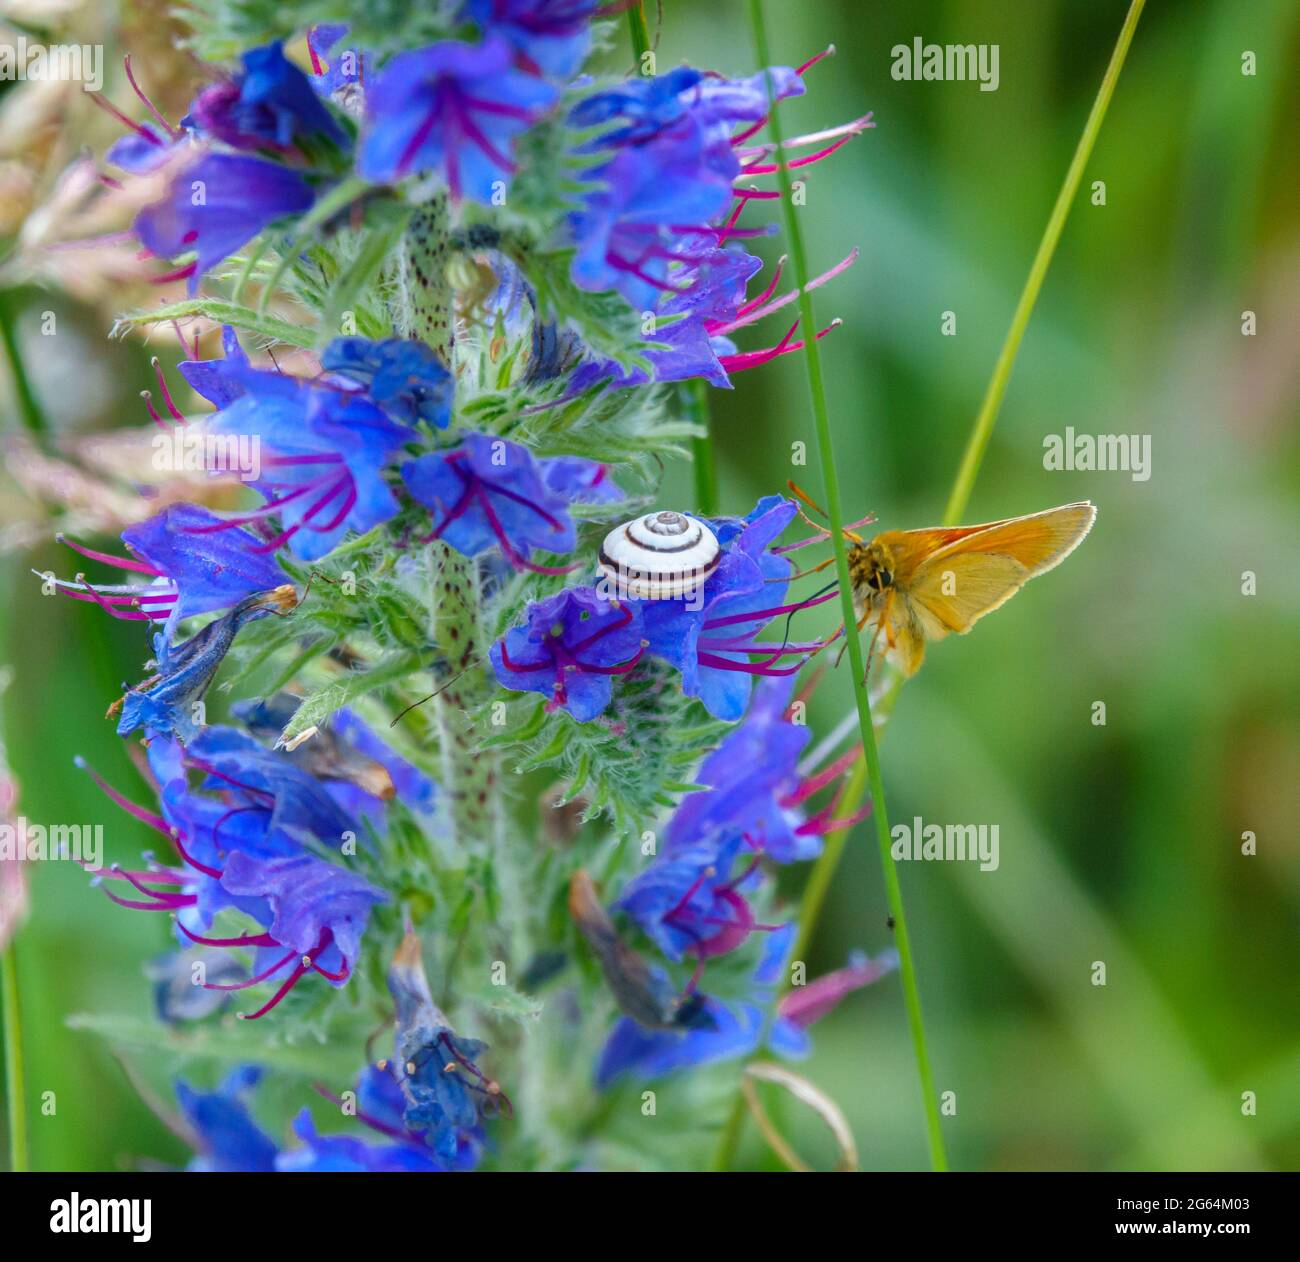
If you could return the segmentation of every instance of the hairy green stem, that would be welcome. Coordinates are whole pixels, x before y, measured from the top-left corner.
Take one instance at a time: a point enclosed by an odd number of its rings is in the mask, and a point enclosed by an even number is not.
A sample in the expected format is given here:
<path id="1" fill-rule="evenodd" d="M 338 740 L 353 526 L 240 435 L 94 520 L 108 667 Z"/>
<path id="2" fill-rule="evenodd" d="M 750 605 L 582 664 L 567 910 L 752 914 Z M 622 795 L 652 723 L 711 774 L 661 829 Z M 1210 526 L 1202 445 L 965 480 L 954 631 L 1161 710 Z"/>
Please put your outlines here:
<path id="1" fill-rule="evenodd" d="M 19 997 L 14 944 L 12 940 L 0 955 L 0 1000 L 4 1027 L 6 1102 L 11 1169 L 15 1172 L 26 1172 L 29 1168 L 26 1104 Z"/>
<path id="2" fill-rule="evenodd" d="M 398 322 L 401 332 L 425 341 L 451 366 L 454 334 L 454 295 L 447 279 L 447 264 L 450 253 L 450 212 L 446 194 L 440 194 L 417 208 L 412 214 L 404 231 L 396 269 L 398 288 Z"/>
<path id="3" fill-rule="evenodd" d="M 965 512 L 985 451 L 988 446 L 1023 336 L 1102 125 L 1146 0 L 1132 0 L 1102 81 L 1037 250 L 968 441 L 942 520 L 945 525 L 957 524 Z"/>

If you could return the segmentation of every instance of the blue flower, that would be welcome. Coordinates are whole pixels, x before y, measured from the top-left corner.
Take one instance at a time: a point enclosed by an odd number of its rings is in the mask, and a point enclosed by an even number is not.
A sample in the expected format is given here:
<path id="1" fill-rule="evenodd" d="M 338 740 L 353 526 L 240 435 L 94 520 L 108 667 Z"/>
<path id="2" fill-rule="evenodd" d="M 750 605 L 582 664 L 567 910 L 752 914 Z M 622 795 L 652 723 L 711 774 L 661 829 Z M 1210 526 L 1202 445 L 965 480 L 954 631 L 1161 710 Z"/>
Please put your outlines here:
<path id="1" fill-rule="evenodd" d="M 351 48 L 342 48 L 337 54 L 332 51 L 349 29 L 346 24 L 321 24 L 308 31 L 307 42 L 314 72 L 312 82 L 314 89 L 322 96 L 336 99 L 345 104 L 350 94 L 374 77 L 374 59 L 371 53 Z M 328 68 L 322 62 L 322 54 L 330 57 Z"/>
<path id="2" fill-rule="evenodd" d="M 598 896 L 594 885 L 585 870 L 577 869 L 570 879 L 568 906 L 570 916 L 595 955 L 607 984 L 621 1011 L 640 1025 L 649 1028 L 690 1027 L 702 1021 L 696 995 L 678 996 L 666 970 L 648 962 L 622 940 Z"/>
<path id="3" fill-rule="evenodd" d="M 700 996 L 700 1021 L 687 1029 L 648 1029 L 625 1017 L 615 1024 L 599 1058 L 596 1071 L 597 1086 L 604 1089 L 625 1073 L 635 1072 L 641 1079 L 650 1079 L 688 1068 L 749 1055 L 761 1045 L 767 1023 L 764 1013 L 783 974 L 786 960 L 794 944 L 797 927 L 792 921 L 768 934 L 742 1000 L 728 1003 L 712 996 Z"/>
<path id="4" fill-rule="evenodd" d="M 735 248 L 713 248 L 703 251 L 689 269 L 676 278 L 679 286 L 658 305 L 650 345 L 643 354 L 649 369 L 636 366 L 625 368 L 613 361 L 587 360 L 576 369 L 570 380 L 571 390 L 577 394 L 603 381 L 614 387 L 702 378 L 720 389 L 732 386 L 723 360 L 735 353 L 735 345 L 718 331 L 744 311 L 746 284 L 761 267 L 761 259 Z"/>
<path id="5" fill-rule="evenodd" d="M 528 128 L 557 97 L 556 89 L 541 79 L 514 69 L 511 46 L 498 36 L 476 46 L 449 40 L 426 48 L 400 53 L 389 61 L 366 93 L 367 117 L 358 159 L 359 173 L 375 182 L 392 182 L 414 173 L 433 170 L 443 173 L 453 199 L 465 197 L 487 204 L 515 169 L 510 152 L 516 135 Z"/>
<path id="6" fill-rule="evenodd" d="M 676 288 L 669 280 L 669 268 L 702 244 L 692 229 L 721 214 L 732 199 L 730 179 L 712 173 L 705 160 L 705 142 L 701 132 L 689 127 L 678 134 L 665 133 L 641 145 L 620 151 L 612 160 L 590 173 L 593 184 L 580 209 L 569 218 L 576 249 L 571 270 L 575 285 L 590 291 L 617 290 L 637 310 L 653 310 L 664 294 Z"/>
<path id="7" fill-rule="evenodd" d="M 337 849 L 349 833 L 354 834 L 358 824 L 336 800 L 321 781 L 288 752 L 266 748 L 250 736 L 231 727 L 216 725 L 202 729 L 184 752 L 186 766 L 200 770 L 206 777 L 204 787 L 236 800 L 243 815 L 262 815 L 265 829 L 286 836 L 303 845 L 318 843 Z"/>
<path id="8" fill-rule="evenodd" d="M 300 174 L 277 164 L 246 156 L 207 153 L 177 172 L 162 199 L 138 212 L 133 228 L 144 245 L 156 256 L 170 258 L 194 250 L 196 259 L 167 278 L 189 277 L 189 292 L 195 292 L 199 278 L 277 220 L 306 212 L 314 201 L 314 192 Z"/>
<path id="9" fill-rule="evenodd" d="M 120 736 L 144 727 L 150 735 L 173 734 L 183 743 L 188 743 L 200 731 L 192 709 L 202 697 L 242 626 L 273 613 L 284 617 L 297 606 L 297 594 L 292 584 L 284 584 L 272 590 L 244 598 L 229 611 L 184 641 L 174 644 L 165 632 L 154 637 L 158 673 L 144 683 L 129 690 L 109 715 L 120 706 L 121 716 L 117 729 Z"/>
<path id="10" fill-rule="evenodd" d="M 793 676 L 762 680 L 742 723 L 730 732 L 699 768 L 694 779 L 710 788 L 686 795 L 674 814 L 666 831 L 667 855 L 691 849 L 718 837 L 745 837 L 749 844 L 780 863 L 815 857 L 821 850 L 820 839 L 803 829 L 803 822 L 788 803 L 799 790 L 798 760 L 811 738 L 810 728 L 789 722 L 785 716 L 794 684 Z"/>
<path id="11" fill-rule="evenodd" d="M 430 778 L 399 756 L 351 711 L 344 709 L 335 712 L 331 724 L 292 751 L 282 750 L 275 755 L 319 781 L 323 789 L 349 816 L 373 818 L 377 825 L 382 823 L 385 804 L 396 799 L 418 816 L 432 813 L 436 798 L 436 785 Z M 269 699 L 236 703 L 232 711 L 259 739 L 276 741 L 300 706 L 301 698 L 282 692 Z M 318 832 L 317 836 L 329 836 L 329 832 Z"/>
<path id="12" fill-rule="evenodd" d="M 260 444 L 262 475 L 253 485 L 268 499 L 264 507 L 226 520 L 223 526 L 246 524 L 274 514 L 280 518 L 281 532 L 261 547 L 269 551 L 286 544 L 297 557 L 313 561 L 329 553 L 350 529 L 362 533 L 395 515 L 398 505 L 382 473 L 394 453 L 414 435 L 408 427 L 398 424 L 367 399 L 323 383 L 307 383 L 279 373 L 250 370 L 238 373 L 245 392 L 207 421 L 210 434 L 247 437 Z"/>
<path id="13" fill-rule="evenodd" d="M 402 1120 L 408 1130 L 423 1132 L 426 1144 L 442 1162 L 457 1163 L 464 1161 L 466 1148 L 476 1146 L 481 1109 L 495 1110 L 502 1104 L 509 1105 L 496 1083 L 487 1078 L 475 1063 L 487 1047 L 482 1041 L 458 1036 L 431 998 L 422 962 L 419 938 L 408 932 L 394 957 L 387 979 L 397 1009 L 394 1055 L 397 1079 L 404 1101 Z"/>
<path id="14" fill-rule="evenodd" d="M 738 1000 L 701 997 L 701 1023 L 686 1029 L 647 1029 L 625 1016 L 615 1025 L 601 1053 L 596 1070 L 597 1086 L 603 1089 L 624 1075 L 634 1073 L 643 1081 L 693 1067 L 750 1055 L 765 1044 L 779 1055 L 800 1059 L 812 1050 L 807 1027 L 833 1009 L 845 996 L 886 976 L 898 966 L 898 953 L 891 948 L 873 959 L 856 952 L 848 967 L 786 992 L 770 1019 L 766 1014 L 785 976 L 798 927 L 792 922 L 769 934 L 743 994 Z"/>
<path id="15" fill-rule="evenodd" d="M 614 905 L 627 912 L 670 961 L 680 961 L 688 953 L 702 960 L 726 954 L 738 947 L 758 925 L 741 889 L 757 874 L 751 865 L 736 879 L 729 875 L 743 841 L 738 834 L 719 846 L 701 845 L 690 849 L 680 848 L 657 859 L 628 883 Z"/>
<path id="16" fill-rule="evenodd" d="M 144 123 L 132 124 L 133 130 L 113 143 L 105 153 L 105 161 L 134 175 L 146 175 L 152 173 L 173 157 L 178 145 L 188 143 L 188 139 L 168 133 L 165 138 L 154 126 Z"/>
<path id="17" fill-rule="evenodd" d="M 346 135 L 317 97 L 307 76 L 286 59 L 279 41 L 242 53 L 243 73 L 205 89 L 195 100 L 183 124 L 237 149 L 248 150 L 270 147 L 286 150 L 301 142 L 323 137 L 340 146 L 346 142 Z"/>
<path id="18" fill-rule="evenodd" d="M 430 1152 L 416 1145 L 403 1143 L 371 1143 L 349 1136 L 337 1135 L 323 1136 L 318 1133 L 309 1111 L 304 1109 L 293 1122 L 293 1131 L 304 1145 L 279 1154 L 275 1168 L 282 1172 L 433 1172 L 445 1169 Z"/>
<path id="19" fill-rule="evenodd" d="M 242 1066 L 231 1070 L 216 1090 L 209 1092 L 196 1091 L 183 1081 L 177 1081 L 175 1088 L 179 1105 L 198 1145 L 198 1154 L 189 1166 L 190 1170 L 224 1172 L 270 1172 L 276 1169 L 277 1146 L 253 1121 L 243 1097 L 257 1085 L 262 1072 L 254 1067 Z"/>
<path id="20" fill-rule="evenodd" d="M 133 557 L 116 557 L 87 548 L 59 537 L 82 556 L 139 574 L 148 581 L 135 584 L 89 584 L 80 575 L 75 582 L 57 581 L 58 590 L 74 598 L 95 602 L 116 618 L 127 620 L 171 620 L 172 625 L 193 615 L 230 608 L 246 597 L 281 586 L 285 576 L 273 559 L 259 549 L 259 540 L 239 528 L 216 535 L 200 531 L 221 521 L 207 509 L 185 504 L 173 504 L 151 518 L 127 528 L 121 536 Z"/>
<path id="21" fill-rule="evenodd" d="M 395 419 L 409 425 L 422 421 L 439 428 L 448 427 L 455 381 L 430 346 L 423 342 L 400 338 L 377 341 L 359 337 L 345 337 L 330 341 L 321 356 L 322 367 L 366 386 L 368 397 Z"/>
<path id="22" fill-rule="evenodd" d="M 745 1056 L 756 1050 L 762 1040 L 763 1010 L 752 1004 L 729 1006 L 712 997 L 704 997 L 700 1011 L 703 1020 L 697 1026 L 681 1030 L 648 1029 L 628 1017 L 622 1017 L 613 1028 L 600 1054 L 595 1075 L 597 1088 L 604 1090 L 623 1075 L 634 1072 L 645 1081 L 691 1067 Z"/>
<path id="23" fill-rule="evenodd" d="M 813 645 L 761 643 L 754 638 L 773 618 L 830 598 L 827 594 L 787 606 L 782 605 L 792 565 L 769 549 L 796 514 L 795 503 L 775 497 L 763 498 L 745 520 L 730 519 L 711 523 L 723 549 L 722 560 L 703 588 L 702 597 L 692 600 L 639 600 L 649 653 L 669 662 L 681 672 L 683 692 L 698 697 L 713 716 L 734 721 L 744 714 L 749 698 L 752 676 L 796 674 Z M 796 657 L 795 665 L 777 664 L 785 657 Z"/>
<path id="24" fill-rule="evenodd" d="M 642 629 L 636 603 L 606 600 L 591 588 L 577 587 L 527 606 L 524 625 L 512 628 L 489 651 L 498 682 L 515 691 L 535 691 L 549 697 L 549 708 L 565 708 L 577 721 L 591 721 L 608 706 L 612 693 L 612 676 L 633 670 L 643 651 Z"/>
<path id="25" fill-rule="evenodd" d="M 268 1013 L 307 971 L 315 971 L 336 987 L 345 984 L 354 968 L 371 908 L 388 900 L 386 895 L 352 872 L 307 854 L 262 860 L 240 851 L 231 852 L 219 880 L 224 890 L 239 900 L 255 900 L 261 904 L 253 916 L 267 931 L 257 943 L 258 955 L 253 977 L 240 985 L 241 989 L 287 973 L 275 996 L 249 1018 Z M 220 945 L 208 939 L 195 938 L 204 945 Z"/>
<path id="26" fill-rule="evenodd" d="M 688 93 L 700 83 L 704 76 L 701 70 L 682 65 L 663 75 L 635 77 L 588 96 L 570 109 L 569 122 L 573 127 L 583 129 L 592 128 L 613 120 L 623 120 L 621 126 L 605 131 L 582 147 L 585 152 L 643 143 L 651 139 L 687 116 L 689 109 Z"/>
<path id="27" fill-rule="evenodd" d="M 245 392 L 244 379 L 253 370 L 233 328 L 227 325 L 223 327 L 222 336 L 223 359 L 217 360 L 186 360 L 177 365 L 178 370 L 192 389 L 219 409 L 227 406 Z"/>
<path id="28" fill-rule="evenodd" d="M 590 46 L 590 22 L 598 6 L 598 0 L 465 0 L 462 12 L 488 35 L 501 37 L 515 50 L 517 64 L 528 70 L 541 72 L 555 78 L 567 78 L 580 67 Z"/>
<path id="29" fill-rule="evenodd" d="M 524 446 L 471 431 L 457 448 L 424 455 L 404 465 L 401 473 L 412 496 L 433 511 L 433 529 L 426 539 L 441 539 L 466 556 L 476 556 L 496 544 L 514 568 L 554 574 L 567 572 L 567 567 L 542 567 L 528 560 L 533 549 L 559 553 L 572 552 L 577 540 L 567 506 L 574 500 L 596 501 L 610 498 L 604 467 L 572 456 L 538 461 Z"/>

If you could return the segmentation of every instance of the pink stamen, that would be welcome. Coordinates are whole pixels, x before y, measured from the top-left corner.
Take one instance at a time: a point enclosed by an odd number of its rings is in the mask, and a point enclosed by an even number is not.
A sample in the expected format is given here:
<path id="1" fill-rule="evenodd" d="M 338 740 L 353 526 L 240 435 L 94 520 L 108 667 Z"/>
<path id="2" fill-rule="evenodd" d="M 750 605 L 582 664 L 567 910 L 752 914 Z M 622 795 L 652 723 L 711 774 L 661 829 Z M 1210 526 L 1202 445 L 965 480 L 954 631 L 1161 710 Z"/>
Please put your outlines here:
<path id="1" fill-rule="evenodd" d="M 758 351 L 741 353 L 719 357 L 719 362 L 727 372 L 735 372 L 758 366 L 782 355 L 803 349 L 805 344 L 802 340 L 795 342 L 790 340 L 798 326 L 797 320 L 791 329 L 776 347 Z M 837 318 L 815 335 L 818 341 L 841 325 L 842 321 Z"/>
<path id="2" fill-rule="evenodd" d="M 854 763 L 863 751 L 860 743 L 820 772 L 805 779 L 793 793 L 781 799 L 781 805 L 788 808 L 799 804 L 844 774 Z"/>
<path id="3" fill-rule="evenodd" d="M 100 790 L 122 810 L 165 836 L 171 837 L 171 828 L 161 816 L 131 801 L 105 780 L 82 759 L 78 758 L 75 763 L 87 772 Z"/>
<path id="4" fill-rule="evenodd" d="M 197 944 L 212 947 L 272 947 L 280 945 L 269 933 L 265 933 L 227 938 L 215 938 L 197 934 L 188 929 L 184 924 L 178 921 L 177 927 L 185 937 Z"/>
<path id="5" fill-rule="evenodd" d="M 160 577 L 160 571 L 142 562 L 122 557 L 118 557 L 89 548 L 60 533 L 55 536 L 57 542 L 61 543 L 88 559 L 99 561 L 119 569 L 143 573 L 153 577 Z"/>
<path id="6" fill-rule="evenodd" d="M 157 912 L 173 912 L 196 904 L 197 896 L 176 894 L 156 903 L 122 898 L 105 887 L 104 893 L 112 902 L 127 909 Z"/>
<path id="7" fill-rule="evenodd" d="M 287 955 L 261 972 L 247 979 L 233 983 L 204 983 L 204 989 L 227 991 L 236 991 L 246 989 L 258 984 L 268 979 L 293 960 L 299 958 L 297 951 L 290 951 Z M 295 973 L 300 977 L 303 970 L 301 963 Z"/>
<path id="8" fill-rule="evenodd" d="M 307 32 L 307 44 L 310 58 L 313 70 L 313 74 L 319 76 L 324 73 L 325 68 L 316 51 L 314 44 L 315 30 L 312 29 Z"/>
<path id="9" fill-rule="evenodd" d="M 707 322 L 710 335 L 725 335 L 760 320 L 792 302 L 799 296 L 800 292 L 797 288 L 768 303 L 776 281 L 776 277 L 763 295 L 740 308 L 733 320 L 723 323 Z M 856 261 L 859 252 L 855 247 L 842 261 L 809 282 L 806 289 L 810 292 L 822 286 L 842 273 Z M 778 277 L 780 268 L 778 263 Z"/>
<path id="10" fill-rule="evenodd" d="M 170 138 L 174 139 L 179 133 L 178 129 L 173 129 L 169 123 L 139 86 L 132 70 L 130 54 L 125 54 L 124 59 L 124 68 L 129 83 L 135 93 L 154 119 L 163 129 Z"/>
<path id="11" fill-rule="evenodd" d="M 177 422 L 184 423 L 185 418 L 175 405 L 166 382 L 160 362 L 157 357 L 153 357 L 151 361 L 165 404 L 172 418 Z"/>
<path id="12" fill-rule="evenodd" d="M 767 610 L 739 614 L 708 620 L 703 625 L 705 630 L 748 622 L 766 621 L 781 615 L 794 612 L 820 604 L 837 596 L 836 591 L 829 591 L 805 600 Z"/>
<path id="13" fill-rule="evenodd" d="M 89 96 L 97 105 L 108 113 L 123 125 L 140 136 L 148 142 L 161 147 L 162 142 L 146 128 L 132 120 L 98 92 L 89 92 Z"/>
<path id="14" fill-rule="evenodd" d="M 752 164 L 743 168 L 742 174 L 746 177 L 776 173 L 784 165 L 787 171 L 815 164 L 830 156 L 850 141 L 852 136 L 844 136 L 822 149 L 810 155 L 788 160 L 782 164 Z"/>
<path id="15" fill-rule="evenodd" d="M 700 652 L 697 657 L 700 664 L 714 669 L 765 676 L 783 676 L 796 674 L 803 668 L 804 662 L 800 662 L 788 667 L 776 667 L 769 664 L 759 663 L 737 662 L 708 653 Z"/>
<path id="16" fill-rule="evenodd" d="M 151 278 L 151 284 L 164 284 L 177 280 L 187 278 L 195 274 L 197 267 L 197 262 L 193 262 L 187 265 Z"/>
<path id="17" fill-rule="evenodd" d="M 142 390 L 139 395 L 143 400 L 151 420 L 161 429 L 168 432 L 169 428 L 162 420 L 159 414 L 153 405 L 151 392 L 147 390 Z"/>

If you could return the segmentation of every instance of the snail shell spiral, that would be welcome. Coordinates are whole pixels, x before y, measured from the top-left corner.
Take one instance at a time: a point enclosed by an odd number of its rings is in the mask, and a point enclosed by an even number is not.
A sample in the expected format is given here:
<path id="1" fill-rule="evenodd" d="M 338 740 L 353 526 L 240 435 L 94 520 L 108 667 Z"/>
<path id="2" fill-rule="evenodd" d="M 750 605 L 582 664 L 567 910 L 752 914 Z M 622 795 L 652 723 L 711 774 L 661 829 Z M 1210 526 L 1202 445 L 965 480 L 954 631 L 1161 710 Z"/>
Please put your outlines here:
<path id="1" fill-rule="evenodd" d="M 716 537 L 708 527 L 696 519 L 673 511 L 651 513 L 619 526 L 607 535 L 601 547 L 598 564 L 599 571 L 615 586 L 616 594 L 637 599 L 666 599 L 687 597 L 699 591 L 720 563 L 722 552 Z"/>

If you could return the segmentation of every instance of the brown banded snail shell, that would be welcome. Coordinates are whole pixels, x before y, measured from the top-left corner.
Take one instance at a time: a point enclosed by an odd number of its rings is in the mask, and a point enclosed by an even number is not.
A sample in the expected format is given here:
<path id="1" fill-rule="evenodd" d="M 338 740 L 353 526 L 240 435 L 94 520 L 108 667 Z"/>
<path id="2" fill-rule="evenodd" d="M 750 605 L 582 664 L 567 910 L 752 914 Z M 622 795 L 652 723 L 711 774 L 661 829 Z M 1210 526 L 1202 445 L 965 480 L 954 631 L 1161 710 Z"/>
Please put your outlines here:
<path id="1" fill-rule="evenodd" d="M 696 519 L 673 511 L 651 513 L 619 526 L 608 534 L 602 543 L 598 564 L 599 571 L 615 586 L 616 594 L 637 599 L 667 599 L 687 597 L 699 591 L 721 562 L 722 550 L 716 537 L 707 525 Z"/>

